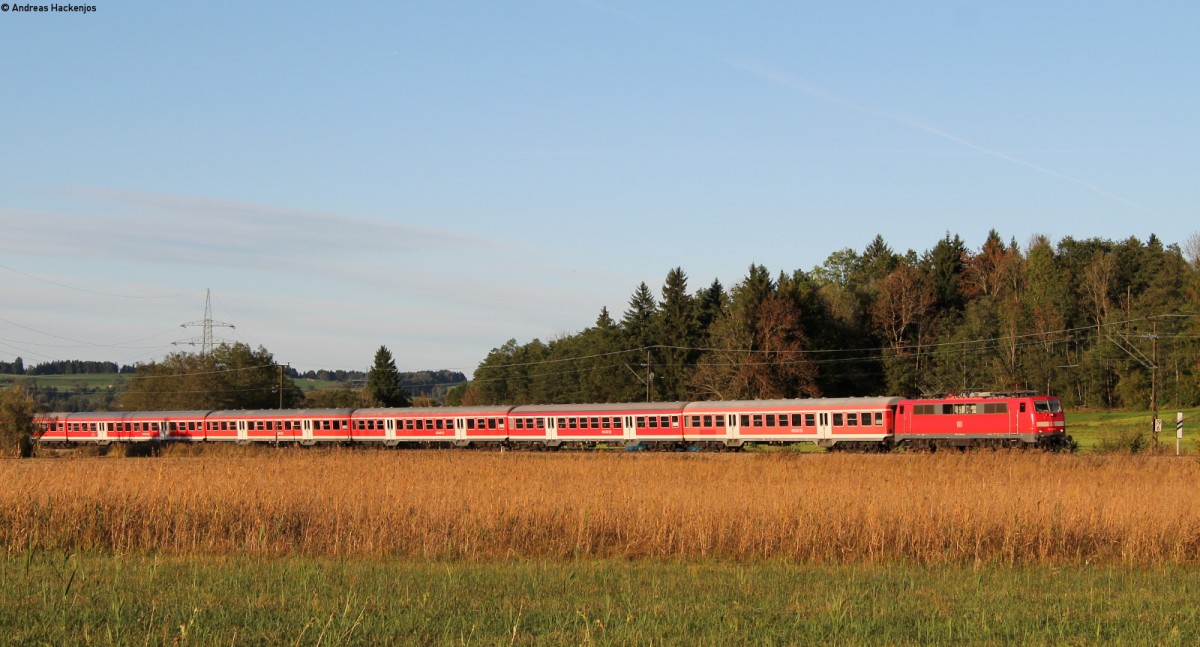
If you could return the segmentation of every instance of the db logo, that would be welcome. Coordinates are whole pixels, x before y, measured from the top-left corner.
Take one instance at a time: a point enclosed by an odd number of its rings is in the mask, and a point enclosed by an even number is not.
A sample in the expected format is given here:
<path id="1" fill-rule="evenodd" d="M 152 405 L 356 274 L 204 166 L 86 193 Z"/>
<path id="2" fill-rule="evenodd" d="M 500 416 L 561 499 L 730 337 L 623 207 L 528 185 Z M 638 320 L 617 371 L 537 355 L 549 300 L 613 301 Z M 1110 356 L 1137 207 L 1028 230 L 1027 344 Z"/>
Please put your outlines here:
<path id="1" fill-rule="evenodd" d="M 0 11 L 7 12 L 9 9 L 9 5 L 6 3 L 2 4 L 0 4 Z"/>

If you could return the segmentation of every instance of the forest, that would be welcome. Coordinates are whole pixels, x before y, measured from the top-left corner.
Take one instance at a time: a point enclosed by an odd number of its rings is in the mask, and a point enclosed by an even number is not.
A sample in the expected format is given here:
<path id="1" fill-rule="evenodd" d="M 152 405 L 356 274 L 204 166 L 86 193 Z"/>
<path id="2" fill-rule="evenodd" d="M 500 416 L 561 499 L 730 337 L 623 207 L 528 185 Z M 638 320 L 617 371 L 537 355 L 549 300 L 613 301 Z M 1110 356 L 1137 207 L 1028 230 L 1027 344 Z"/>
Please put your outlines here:
<path id="1" fill-rule="evenodd" d="M 878 235 L 861 251 L 842 248 L 812 270 L 777 271 L 753 263 L 742 280 L 727 288 L 719 280 L 693 291 L 682 267 L 669 270 L 657 297 L 644 282 L 636 287 L 618 321 L 604 306 L 591 327 L 550 340 L 509 341 L 489 352 L 469 384 L 450 391 L 448 404 L 513 404 L 864 396 L 875 395 L 928 396 L 959 392 L 1031 391 L 1059 395 L 1067 406 L 1144 409 L 1154 405 L 1195 406 L 1200 403 L 1200 235 L 1193 235 L 1184 245 L 1164 243 L 1152 234 L 1145 241 L 1033 237 L 1023 246 L 992 229 L 979 249 L 969 249 L 958 234 L 947 233 L 926 251 L 897 253 Z"/>

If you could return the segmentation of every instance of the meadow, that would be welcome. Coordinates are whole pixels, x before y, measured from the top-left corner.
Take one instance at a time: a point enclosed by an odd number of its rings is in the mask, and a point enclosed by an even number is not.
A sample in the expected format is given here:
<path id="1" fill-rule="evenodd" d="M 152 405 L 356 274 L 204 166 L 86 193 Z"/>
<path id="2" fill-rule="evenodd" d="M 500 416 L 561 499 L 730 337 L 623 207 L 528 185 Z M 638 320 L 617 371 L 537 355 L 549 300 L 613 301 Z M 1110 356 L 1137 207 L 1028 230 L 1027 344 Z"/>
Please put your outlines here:
<path id="1" fill-rule="evenodd" d="M 989 452 L 869 455 L 790 452 L 723 454 L 631 452 L 520 452 L 205 447 L 149 459 L 80 456 L 0 461 L 0 644 L 242 644 L 927 644 L 1188 644 L 1200 631 L 1200 505 L 1190 493 L 1200 475 L 1197 458 L 1156 455 Z"/>
<path id="2" fill-rule="evenodd" d="M 856 645 L 1135 644 L 1190 645 L 1200 633 L 1200 613 L 1195 604 L 1200 575 L 1195 569 L 1094 566 L 1029 567 L 801 565 L 776 560 L 746 563 L 711 560 L 510 560 L 476 563 L 382 559 L 118 556 L 36 553 L 0 555 L 0 643 L 64 645 L 478 645 L 756 645 L 811 644 Z"/>
<path id="3" fill-rule="evenodd" d="M 426 560 L 485 561 L 511 559 L 712 559 L 742 561 L 780 559 L 803 564 L 995 564 L 1156 566 L 1200 563 L 1200 500 L 1192 492 L 1200 477 L 1200 460 L 1159 455 L 1083 455 L 1007 452 L 859 455 L 779 452 L 732 454 L 593 452 L 402 451 L 286 448 L 237 456 L 163 457 L 153 459 L 67 458 L 0 462 L 0 547 L 9 552 L 50 551 L 221 556 L 395 557 Z"/>

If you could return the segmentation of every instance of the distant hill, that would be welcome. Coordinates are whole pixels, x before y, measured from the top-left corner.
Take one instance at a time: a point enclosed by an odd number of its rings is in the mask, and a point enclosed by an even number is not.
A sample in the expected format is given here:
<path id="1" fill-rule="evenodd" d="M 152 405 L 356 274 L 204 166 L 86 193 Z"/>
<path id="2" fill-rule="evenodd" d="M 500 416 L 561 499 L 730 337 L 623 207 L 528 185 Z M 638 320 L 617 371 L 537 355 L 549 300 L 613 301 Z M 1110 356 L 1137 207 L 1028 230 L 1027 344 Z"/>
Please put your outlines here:
<path id="1" fill-rule="evenodd" d="M 110 362 L 57 361 L 24 368 L 19 359 L 15 362 L 0 362 L 0 389 L 20 381 L 31 391 L 39 404 L 49 410 L 63 411 L 109 410 L 118 393 L 125 388 L 136 369 Z M 462 372 L 443 370 L 426 370 L 413 372 L 400 372 L 401 384 L 408 395 L 428 397 L 441 402 L 450 388 L 468 380 Z M 365 383 L 366 373 L 356 371 L 309 371 L 302 374 L 292 369 L 288 374 L 303 391 L 343 388 L 359 388 Z"/>

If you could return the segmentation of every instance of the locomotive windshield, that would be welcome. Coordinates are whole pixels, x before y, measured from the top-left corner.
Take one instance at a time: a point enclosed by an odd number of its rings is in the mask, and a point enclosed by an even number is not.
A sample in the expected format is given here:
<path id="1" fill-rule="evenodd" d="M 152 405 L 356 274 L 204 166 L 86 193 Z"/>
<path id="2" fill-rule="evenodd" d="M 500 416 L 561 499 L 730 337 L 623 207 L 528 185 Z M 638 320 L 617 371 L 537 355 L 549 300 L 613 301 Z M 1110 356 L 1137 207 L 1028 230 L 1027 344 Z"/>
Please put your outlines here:
<path id="1" fill-rule="evenodd" d="M 1062 411 L 1060 401 L 1055 400 L 1049 401 L 1035 401 L 1035 411 L 1043 413 L 1057 413 Z"/>

